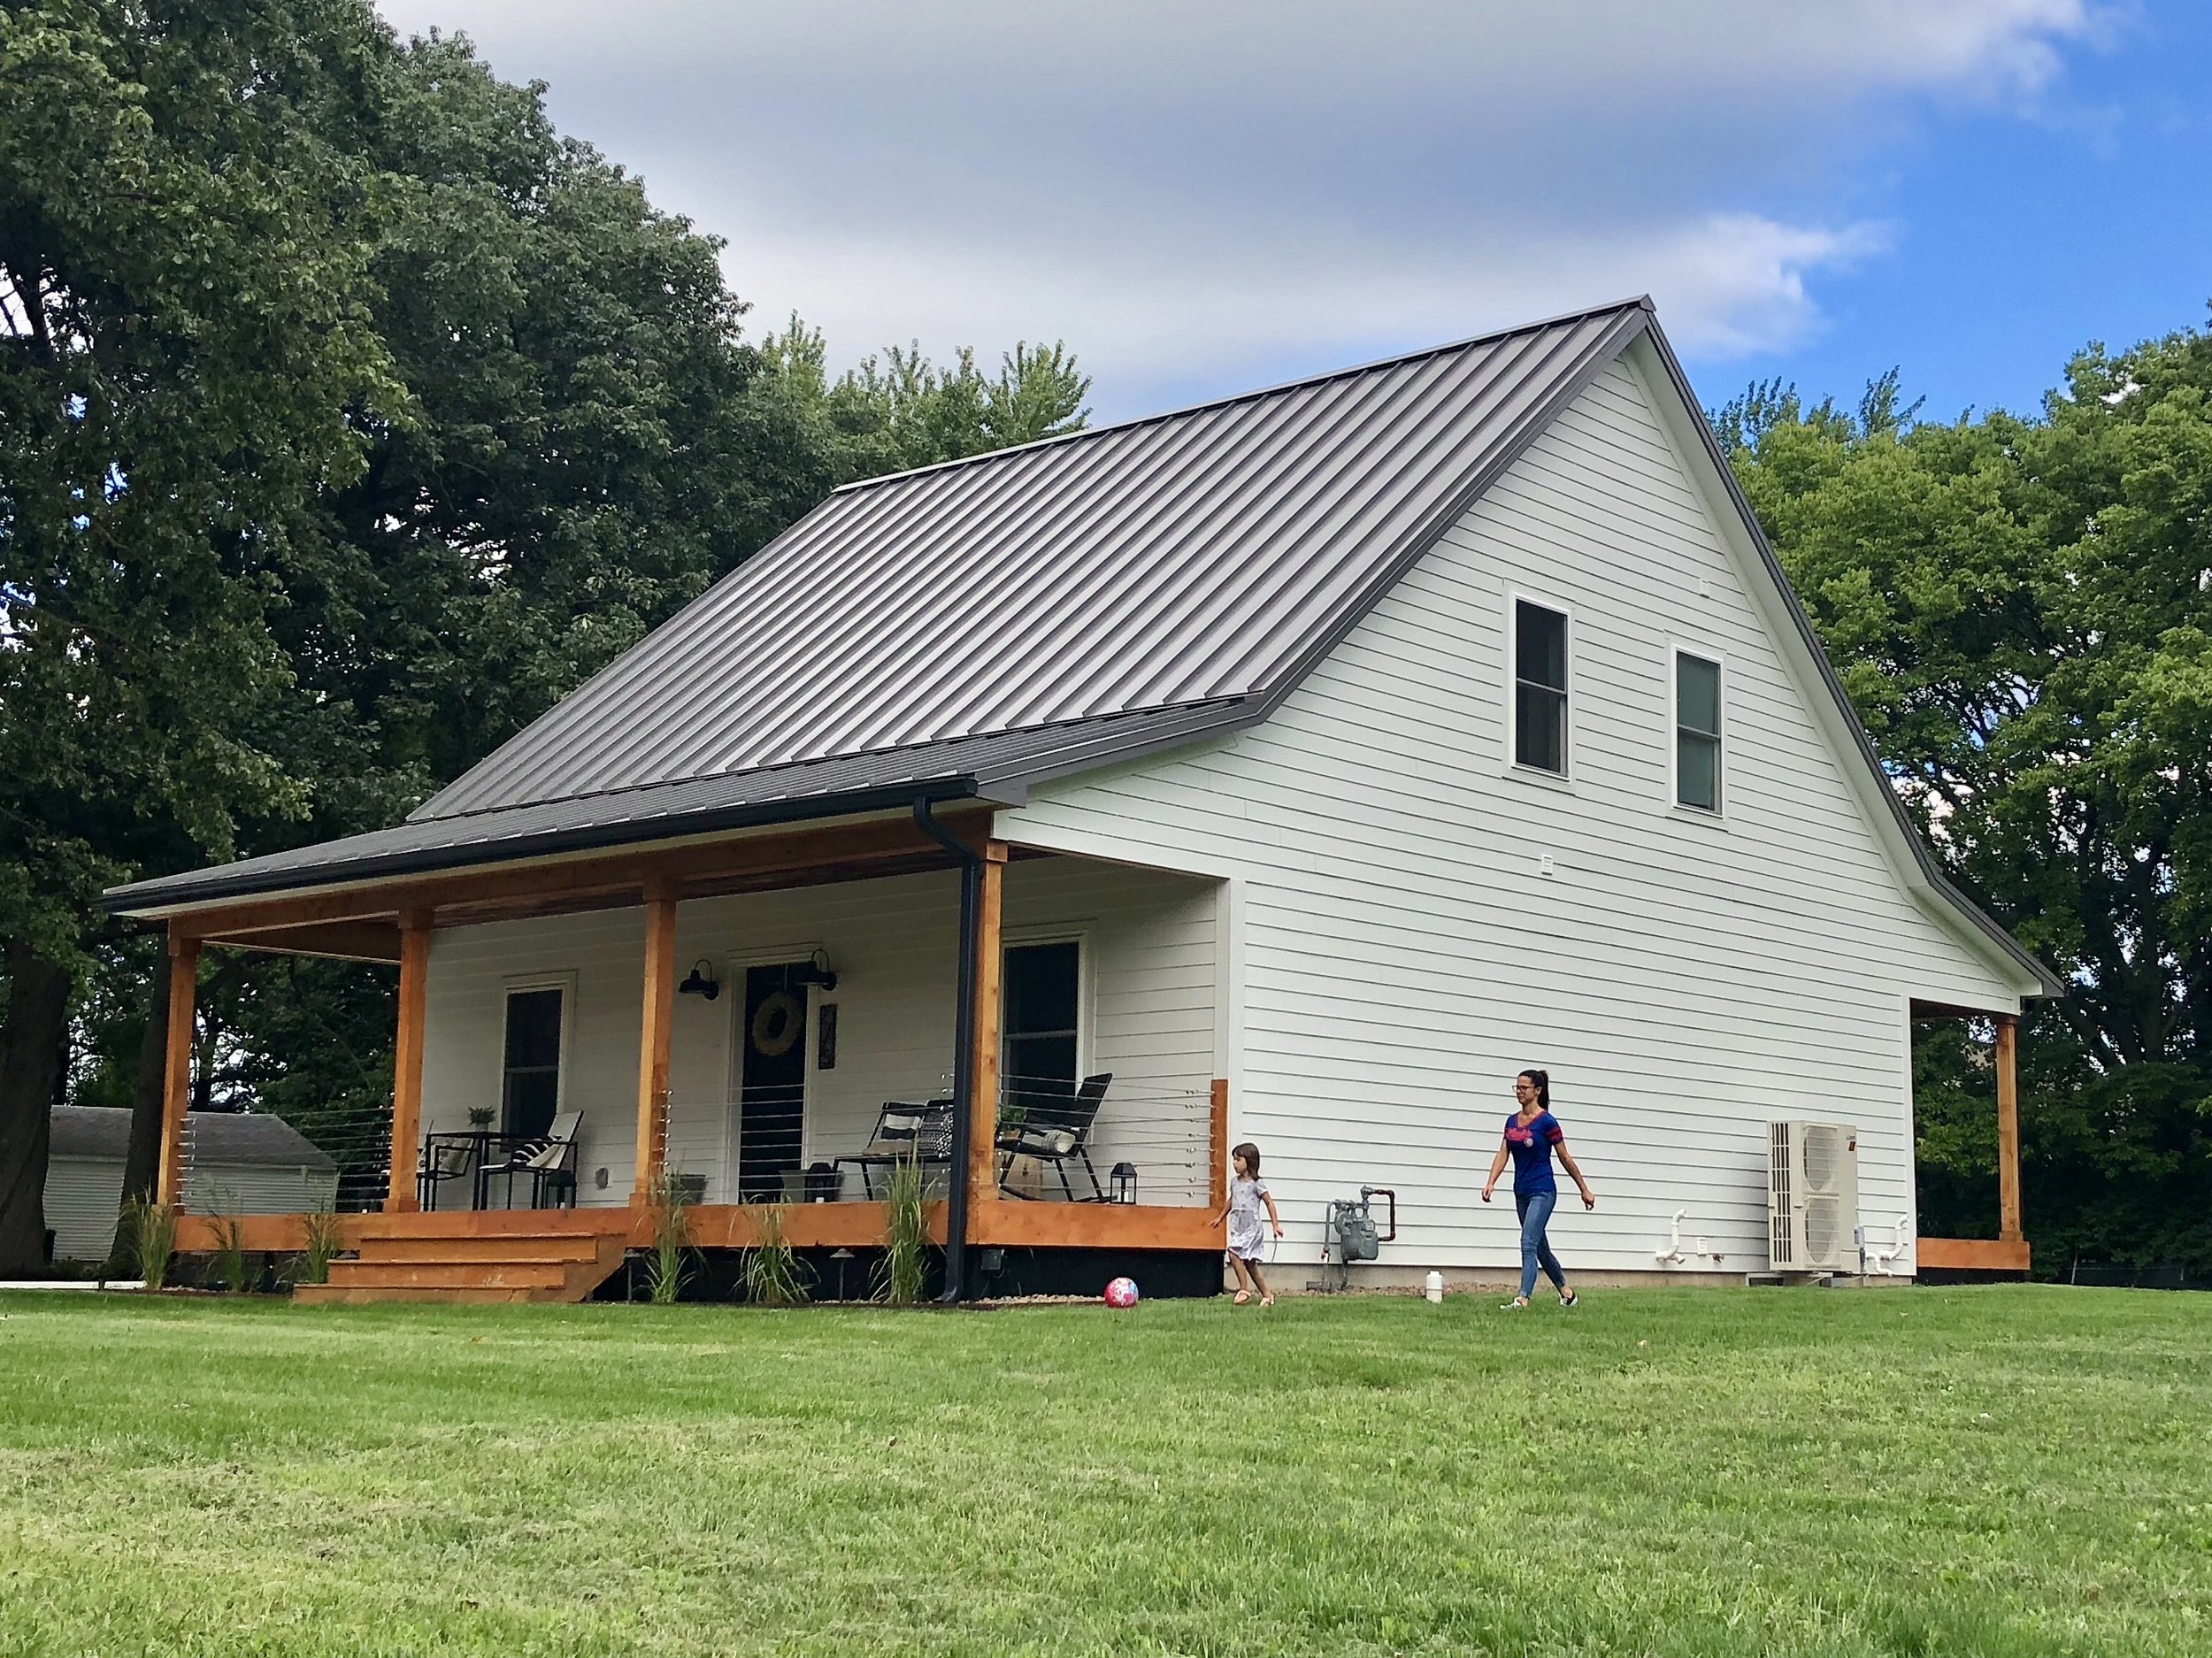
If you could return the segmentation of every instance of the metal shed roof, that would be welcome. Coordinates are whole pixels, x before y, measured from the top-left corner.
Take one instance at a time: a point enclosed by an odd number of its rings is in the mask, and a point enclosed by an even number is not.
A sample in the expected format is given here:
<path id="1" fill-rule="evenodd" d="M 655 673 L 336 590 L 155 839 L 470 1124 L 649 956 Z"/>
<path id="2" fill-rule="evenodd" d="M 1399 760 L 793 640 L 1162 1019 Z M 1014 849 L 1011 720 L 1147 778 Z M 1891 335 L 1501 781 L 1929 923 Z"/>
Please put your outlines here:
<path id="1" fill-rule="evenodd" d="M 331 1158 L 280 1117 L 263 1113 L 204 1111 L 187 1113 L 187 1126 L 195 1161 L 199 1165 L 265 1166 L 331 1171 L 336 1166 Z M 50 1157 L 122 1161 L 127 1157 L 132 1112 L 127 1108 L 57 1105 L 51 1109 Z"/>

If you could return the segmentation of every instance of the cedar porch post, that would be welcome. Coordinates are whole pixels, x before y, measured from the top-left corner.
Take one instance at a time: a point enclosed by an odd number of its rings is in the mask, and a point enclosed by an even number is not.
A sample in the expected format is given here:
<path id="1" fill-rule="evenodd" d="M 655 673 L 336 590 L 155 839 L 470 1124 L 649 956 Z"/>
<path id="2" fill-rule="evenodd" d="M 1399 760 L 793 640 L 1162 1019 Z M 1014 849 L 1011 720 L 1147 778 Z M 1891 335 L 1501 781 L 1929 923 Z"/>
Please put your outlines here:
<path id="1" fill-rule="evenodd" d="M 1225 1078 L 1214 1078 L 1210 1086 L 1209 1142 L 1211 1163 L 1208 1184 L 1210 1210 L 1216 1213 L 1225 1212 L 1228 1207 L 1229 1159 L 1229 1081 Z"/>
<path id="2" fill-rule="evenodd" d="M 2016 1070 L 2016 1017 L 2001 1014 L 1995 1017 L 1994 1055 L 1998 1120 L 1998 1168 L 2000 1202 L 2000 1240 L 2017 1243 L 2023 1237 L 2020 1204 L 2019 1141 Z"/>
<path id="3" fill-rule="evenodd" d="M 982 849 L 973 970 L 973 1047 L 971 1058 L 971 1133 L 969 1142 L 969 1230 L 975 1231 L 975 1205 L 998 1198 L 996 1137 L 1001 1087 L 1002 957 L 1002 879 L 1009 852 L 1004 842 L 991 841 Z"/>
<path id="4" fill-rule="evenodd" d="M 665 888 L 657 886 L 648 889 L 646 899 L 647 925 L 643 963 L 641 1038 L 638 1086 L 635 1178 L 632 1203 L 641 1206 L 649 1202 L 661 1174 L 664 1154 L 674 986 L 676 900 Z"/>
<path id="5" fill-rule="evenodd" d="M 392 1146 L 385 1211 L 411 1212 L 419 1209 L 418 1178 L 425 1022 L 426 1018 L 426 980 L 432 917 L 426 910 L 407 910 L 400 916 L 400 963 L 393 1095 Z"/>
<path id="6" fill-rule="evenodd" d="M 183 1173 L 183 1139 L 189 1099 L 195 1029 L 195 1003 L 200 944 L 197 939 L 181 935 L 173 922 L 165 945 L 173 962 L 169 984 L 162 1127 L 156 1195 L 157 1201 L 173 1209 L 180 1201 Z"/>

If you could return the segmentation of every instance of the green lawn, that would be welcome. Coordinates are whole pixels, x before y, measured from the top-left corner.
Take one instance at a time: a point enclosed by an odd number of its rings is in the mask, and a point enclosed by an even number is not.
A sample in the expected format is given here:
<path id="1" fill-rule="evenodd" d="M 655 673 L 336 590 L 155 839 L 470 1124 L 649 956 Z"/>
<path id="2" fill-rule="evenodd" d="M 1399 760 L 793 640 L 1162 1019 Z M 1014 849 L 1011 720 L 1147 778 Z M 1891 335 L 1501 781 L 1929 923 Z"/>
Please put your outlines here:
<path id="1" fill-rule="evenodd" d="M 1188 1653 L 2203 1654 L 2212 1651 L 2212 1296 L 2010 1287 L 1981 1290 L 1591 1292 L 1578 1310 L 1502 1314 L 1494 1299 L 1298 1301 L 1264 1313 L 1215 1303 L 956 1313 L 758 1312 L 724 1308 L 294 1309 L 278 1302 L 50 1295 L 0 1297 L 0 1654 L 1155 1652 Z"/>

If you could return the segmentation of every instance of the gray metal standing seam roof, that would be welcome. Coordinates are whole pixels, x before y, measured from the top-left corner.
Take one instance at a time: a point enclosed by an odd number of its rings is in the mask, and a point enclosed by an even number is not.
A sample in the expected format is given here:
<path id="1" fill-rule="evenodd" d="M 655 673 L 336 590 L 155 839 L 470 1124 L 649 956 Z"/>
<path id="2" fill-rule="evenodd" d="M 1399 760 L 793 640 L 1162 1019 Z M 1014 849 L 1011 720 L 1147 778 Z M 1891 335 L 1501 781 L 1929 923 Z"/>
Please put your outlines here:
<path id="1" fill-rule="evenodd" d="M 846 487 L 653 634 L 411 815 L 414 821 L 1270 692 L 1294 675 L 1315 645 L 1398 573 L 1395 562 L 1558 402 L 1648 320 L 1640 301 L 1185 411 Z"/>
<path id="2" fill-rule="evenodd" d="M 1648 301 L 1640 299 L 1202 405 L 845 487 L 603 672 L 392 829 L 111 889 L 104 902 L 122 913 L 899 802 L 919 794 L 1018 802 L 1027 784 L 1256 722 L 1336 643 L 1413 560 L 1635 335 L 1652 326 Z"/>
<path id="3" fill-rule="evenodd" d="M 1028 785 L 1261 721 L 1432 542 L 1634 337 L 1647 333 L 1686 400 L 1691 392 L 1643 298 L 1242 395 L 845 487 L 688 607 L 392 829 L 111 890 L 107 907 L 129 914 L 296 887 L 898 804 L 922 794 L 1020 802 Z M 1948 881 L 1887 787 L 1882 794 L 1927 880 L 2055 995 L 2063 986 Z M 1870 765 L 1881 768 L 1807 618 L 1790 595 L 1794 622 Z M 1765 565 L 1786 597 L 1789 585 L 1709 430 L 1703 437 Z"/>

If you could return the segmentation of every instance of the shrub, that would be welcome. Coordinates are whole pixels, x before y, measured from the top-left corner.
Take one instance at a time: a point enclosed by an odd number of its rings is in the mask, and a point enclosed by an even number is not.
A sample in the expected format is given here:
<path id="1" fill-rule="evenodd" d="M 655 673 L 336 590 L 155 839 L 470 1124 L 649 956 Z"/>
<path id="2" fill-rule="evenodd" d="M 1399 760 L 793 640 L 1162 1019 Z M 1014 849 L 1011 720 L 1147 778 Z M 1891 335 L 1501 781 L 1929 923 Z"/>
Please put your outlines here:
<path id="1" fill-rule="evenodd" d="M 783 1205 L 772 1204 L 750 1207 L 749 1214 L 757 1241 L 744 1253 L 743 1279 L 748 1300 L 756 1305 L 789 1307 L 804 1304 L 810 1298 L 803 1270 L 783 1227 Z"/>
<path id="2" fill-rule="evenodd" d="M 212 1217 L 217 1243 L 213 1265 L 216 1276 L 225 1290 L 232 1293 L 242 1293 L 250 1287 L 242 1221 L 237 1215 L 223 1214 Z"/>
<path id="3" fill-rule="evenodd" d="M 678 1299 L 685 1270 L 684 1258 L 689 1243 L 687 1194 L 680 1170 L 663 1169 L 649 1190 L 649 1205 L 653 1228 L 650 1253 L 648 1262 L 649 1298 L 656 1305 L 672 1304 Z"/>
<path id="4" fill-rule="evenodd" d="M 342 1251 L 343 1244 L 335 1210 L 325 1201 L 306 1216 L 304 1247 L 295 1263 L 295 1282 L 323 1285 L 328 1281 L 330 1264 Z"/>
<path id="5" fill-rule="evenodd" d="M 134 1198 L 127 1205 L 123 1217 L 137 1272 L 149 1290 L 160 1289 L 168 1273 L 175 1250 L 176 1218 L 173 1206 L 144 1198 Z"/>
<path id="6" fill-rule="evenodd" d="M 886 1188 L 888 1215 L 879 1287 L 882 1299 L 893 1307 L 912 1306 L 921 1300 L 925 1286 L 929 1244 L 924 1214 L 924 1176 L 918 1158 L 910 1152 L 891 1163 Z"/>

